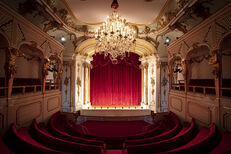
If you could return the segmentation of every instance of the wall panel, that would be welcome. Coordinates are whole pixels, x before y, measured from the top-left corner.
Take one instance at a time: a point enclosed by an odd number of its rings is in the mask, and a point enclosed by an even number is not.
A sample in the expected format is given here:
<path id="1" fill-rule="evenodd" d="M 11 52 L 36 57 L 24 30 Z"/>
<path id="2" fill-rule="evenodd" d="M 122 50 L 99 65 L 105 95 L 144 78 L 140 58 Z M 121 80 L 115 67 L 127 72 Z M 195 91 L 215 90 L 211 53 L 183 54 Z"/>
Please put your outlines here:
<path id="1" fill-rule="evenodd" d="M 37 118 L 41 115 L 42 111 L 42 107 L 41 106 L 42 102 L 38 101 L 36 102 L 34 102 L 27 104 L 19 106 L 16 111 L 16 124 L 20 126 L 22 126 L 22 125 L 32 121 L 32 120 Z"/>

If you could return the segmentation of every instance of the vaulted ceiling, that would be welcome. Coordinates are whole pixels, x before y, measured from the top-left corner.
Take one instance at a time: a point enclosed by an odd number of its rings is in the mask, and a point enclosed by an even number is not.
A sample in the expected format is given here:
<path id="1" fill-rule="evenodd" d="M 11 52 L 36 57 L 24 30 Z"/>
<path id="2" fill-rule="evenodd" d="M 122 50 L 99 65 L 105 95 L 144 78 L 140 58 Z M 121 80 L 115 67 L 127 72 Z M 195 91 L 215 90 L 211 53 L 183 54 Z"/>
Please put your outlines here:
<path id="1" fill-rule="evenodd" d="M 161 58 L 167 58 L 167 53 L 166 49 L 165 38 L 168 37 L 173 41 L 177 39 L 227 4 L 231 2 L 230 0 L 153 0 L 118 0 L 119 6 L 118 11 L 119 15 L 126 19 L 131 24 L 136 28 L 138 33 L 137 38 L 137 47 L 135 52 L 141 55 L 156 54 Z M 113 0 L 0 0 L 19 13 L 54 38 L 59 41 L 61 37 L 65 37 L 66 41 L 62 42 L 65 47 L 64 54 L 69 55 L 74 53 L 89 54 L 89 56 L 93 53 L 95 41 L 93 37 L 94 36 L 94 32 L 101 22 L 105 21 L 106 17 L 112 13 L 111 4 Z"/>

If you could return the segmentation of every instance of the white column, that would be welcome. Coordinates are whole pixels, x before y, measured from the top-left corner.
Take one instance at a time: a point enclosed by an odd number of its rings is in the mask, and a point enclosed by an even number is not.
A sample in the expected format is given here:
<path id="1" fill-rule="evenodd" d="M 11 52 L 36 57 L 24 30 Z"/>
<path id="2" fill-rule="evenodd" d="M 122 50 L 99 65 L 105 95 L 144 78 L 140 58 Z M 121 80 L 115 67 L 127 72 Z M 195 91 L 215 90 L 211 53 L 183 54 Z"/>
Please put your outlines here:
<path id="1" fill-rule="evenodd" d="M 142 66 L 144 70 L 143 72 L 144 74 L 143 83 L 143 90 L 144 90 L 143 94 L 142 98 L 143 96 L 144 103 L 141 103 L 141 106 L 143 106 L 143 108 L 148 108 L 156 112 L 156 97 L 157 93 L 156 84 L 156 57 L 153 55 L 149 56 L 143 57 L 139 59 L 141 62 Z"/>
<path id="2" fill-rule="evenodd" d="M 85 57 L 79 54 L 78 53 L 75 57 L 76 62 L 76 66 L 75 69 L 76 67 L 75 73 L 76 71 L 75 82 L 75 95 L 74 93 L 75 97 L 75 110 L 81 110 L 83 105 L 83 92 L 84 88 L 83 73 L 84 73 L 83 68 L 84 70 L 82 63 L 83 65 L 84 60 L 82 59 Z"/>
<path id="3" fill-rule="evenodd" d="M 90 102 L 90 76 L 91 62 L 93 59 L 93 58 L 86 56 L 83 59 L 83 65 L 82 63 L 83 69 L 83 103 L 82 108 L 88 109 L 86 108 L 90 107 L 91 103 Z"/>

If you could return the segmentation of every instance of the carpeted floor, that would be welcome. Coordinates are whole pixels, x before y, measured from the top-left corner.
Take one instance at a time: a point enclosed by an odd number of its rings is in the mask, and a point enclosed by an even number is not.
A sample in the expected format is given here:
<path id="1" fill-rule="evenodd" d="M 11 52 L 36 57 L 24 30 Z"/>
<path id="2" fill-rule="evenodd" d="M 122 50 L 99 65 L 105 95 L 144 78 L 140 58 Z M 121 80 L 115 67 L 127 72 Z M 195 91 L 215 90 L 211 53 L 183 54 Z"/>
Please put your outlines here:
<path id="1" fill-rule="evenodd" d="M 107 137 L 119 137 L 133 135 L 141 133 L 150 130 L 152 127 L 153 129 L 152 125 L 144 121 L 132 121 L 114 122 L 115 121 L 111 122 L 105 121 L 106 122 L 100 121 L 88 121 L 81 124 L 76 126 L 79 127 L 79 130 L 84 129 L 87 134 L 96 136 Z"/>

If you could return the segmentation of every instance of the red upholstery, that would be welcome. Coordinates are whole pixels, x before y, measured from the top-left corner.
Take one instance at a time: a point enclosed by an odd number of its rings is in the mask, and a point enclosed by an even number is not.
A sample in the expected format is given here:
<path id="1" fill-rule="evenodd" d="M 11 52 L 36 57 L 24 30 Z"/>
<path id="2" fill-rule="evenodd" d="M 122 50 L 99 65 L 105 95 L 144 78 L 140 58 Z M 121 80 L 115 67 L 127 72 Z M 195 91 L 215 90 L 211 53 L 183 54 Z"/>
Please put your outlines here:
<path id="1" fill-rule="evenodd" d="M 54 114 L 50 120 L 49 123 L 51 134 L 57 137 L 58 138 L 71 141 L 74 142 L 76 142 L 86 144 L 97 145 L 102 146 L 103 144 L 104 148 L 106 146 L 104 142 L 103 141 L 95 140 L 88 139 L 75 136 L 73 136 L 65 132 L 65 128 L 66 124 L 65 123 L 61 123 L 60 119 L 61 115 L 61 114 L 62 113 L 58 112 Z M 56 128 L 57 124 L 59 129 Z M 55 124 L 56 122 L 56 126 Z"/>
<path id="2" fill-rule="evenodd" d="M 146 133 L 142 133 L 137 135 L 137 136 L 135 135 L 119 137 L 118 136 L 112 137 L 106 137 L 96 136 L 85 134 L 82 133 L 77 131 L 74 126 L 69 124 L 69 130 L 67 131 L 68 133 L 73 135 L 74 136 L 78 136 L 84 138 L 93 139 L 104 140 L 107 145 L 107 148 L 112 149 L 121 149 L 122 147 L 122 143 L 127 139 L 135 139 L 140 138 L 138 139 L 145 137 L 152 135 L 152 136 L 156 135 L 160 133 L 164 130 L 165 130 L 162 126 L 162 125 L 157 124 L 153 129 L 153 130 Z M 113 133 L 113 129 L 109 129 L 110 132 L 112 130 Z"/>
<path id="3" fill-rule="evenodd" d="M 38 128 L 36 121 L 33 122 L 33 127 L 35 131 L 34 132 L 36 135 L 37 140 L 38 140 L 45 145 L 46 145 L 54 149 L 55 149 L 63 151 L 71 152 L 76 153 L 87 153 L 91 154 L 92 153 L 99 154 L 103 154 L 104 150 L 103 151 L 103 146 L 99 146 L 86 144 L 78 143 L 64 140 L 54 137 L 48 133 L 48 132 L 43 129 L 43 131 Z"/>
<path id="4" fill-rule="evenodd" d="M 15 137 L 15 141 L 17 144 L 17 148 L 20 152 L 21 153 L 26 153 L 28 152 L 39 153 L 37 154 L 42 153 L 60 153 L 67 154 L 67 152 L 63 152 L 54 150 L 42 145 L 33 139 L 28 132 L 26 128 L 20 128 L 17 132 L 17 130 L 14 124 L 13 124 L 11 128 L 12 131 Z"/>
<path id="5" fill-rule="evenodd" d="M 127 152 L 128 154 L 133 153 L 140 153 L 144 152 L 145 153 L 149 153 L 165 151 L 173 149 L 182 145 L 190 141 L 195 135 L 195 124 L 193 120 L 191 123 L 192 124 L 185 123 L 183 126 L 182 130 L 175 136 L 169 139 L 164 140 L 157 142 L 153 142 L 155 143 L 150 142 L 145 144 L 137 145 L 128 145 L 127 148 Z"/>
<path id="6" fill-rule="evenodd" d="M 209 149 L 214 145 L 210 144 L 213 139 L 213 138 L 215 134 L 215 124 L 212 124 L 210 128 L 211 129 L 209 129 L 205 127 L 201 127 L 200 131 L 199 132 L 195 138 L 186 144 L 175 149 L 167 152 L 163 152 L 163 154 L 166 153 L 177 153 L 175 154 L 183 153 L 191 154 L 198 153 L 208 153 Z"/>
<path id="7" fill-rule="evenodd" d="M 128 145 L 139 145 L 143 144 L 156 142 L 173 137 L 174 136 L 180 131 L 180 124 L 179 120 L 176 115 L 171 112 L 170 112 L 167 118 L 167 123 L 164 124 L 167 125 L 163 127 L 165 127 L 165 129 L 171 128 L 169 130 L 162 133 L 156 136 L 153 136 L 141 139 L 129 140 L 125 140 L 124 145 L 123 143 L 123 148 L 124 148 Z"/>
<path id="8" fill-rule="evenodd" d="M 213 150 L 209 153 L 211 154 L 219 154 L 217 153 L 222 154 L 227 153 L 231 153 L 231 132 L 227 132 L 229 131 L 225 132 L 224 132 L 222 136 L 222 139 L 218 146 Z"/>
<path id="9" fill-rule="evenodd" d="M 6 145 L 3 141 L 1 137 L 0 138 L 0 150 L 1 154 L 13 154 L 15 153 L 11 151 Z"/>
<path id="10" fill-rule="evenodd" d="M 150 136 L 151 134 L 155 134 L 160 133 L 162 129 L 161 129 L 159 124 L 153 125 L 147 123 L 143 121 L 132 121 L 128 122 L 124 121 L 120 122 L 108 121 L 104 122 L 100 121 L 88 121 L 90 122 L 86 122 L 80 125 L 76 125 L 72 126 L 72 129 L 77 132 L 79 132 L 83 134 L 86 134 L 94 136 L 107 137 L 123 137 L 131 139 L 132 138 L 142 138 L 145 136 Z M 146 128 L 148 129 L 143 129 Z"/>

